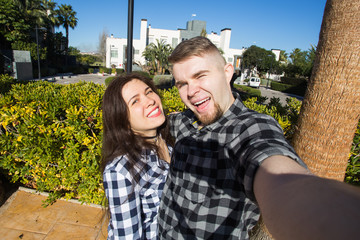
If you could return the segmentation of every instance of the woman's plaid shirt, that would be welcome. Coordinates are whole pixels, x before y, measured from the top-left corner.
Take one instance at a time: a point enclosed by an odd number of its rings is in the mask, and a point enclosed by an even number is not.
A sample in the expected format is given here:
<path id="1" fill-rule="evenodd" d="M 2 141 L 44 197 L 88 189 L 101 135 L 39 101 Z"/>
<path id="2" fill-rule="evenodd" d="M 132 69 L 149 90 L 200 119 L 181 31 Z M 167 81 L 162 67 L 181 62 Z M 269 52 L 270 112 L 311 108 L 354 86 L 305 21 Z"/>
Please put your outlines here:
<path id="1" fill-rule="evenodd" d="M 109 202 L 110 218 L 108 229 L 108 239 L 157 239 L 157 216 L 160 199 L 169 168 L 168 163 L 159 159 L 157 155 L 152 151 L 146 150 L 143 154 L 143 160 L 147 163 L 142 171 L 136 171 L 140 176 L 139 184 L 133 185 L 133 178 L 129 171 L 129 166 L 127 156 L 120 156 L 116 158 L 106 166 L 103 175 L 103 182 L 106 196 Z M 171 153 L 172 149 L 169 145 L 169 152 Z"/>
<path id="2" fill-rule="evenodd" d="M 253 191 L 253 182 L 256 171 L 262 161 L 273 155 L 285 155 L 304 165 L 292 148 L 285 140 L 281 127 L 272 117 L 247 109 L 242 103 L 240 99 L 236 99 L 234 103 L 230 108 L 218 121 L 199 130 L 193 113 L 189 111 L 171 116 L 170 122 L 172 127 L 172 133 L 176 138 L 176 142 L 170 165 L 170 172 L 164 190 L 159 212 L 159 234 L 161 239 L 248 239 L 248 232 L 257 222 L 259 218 L 259 212 Z"/>

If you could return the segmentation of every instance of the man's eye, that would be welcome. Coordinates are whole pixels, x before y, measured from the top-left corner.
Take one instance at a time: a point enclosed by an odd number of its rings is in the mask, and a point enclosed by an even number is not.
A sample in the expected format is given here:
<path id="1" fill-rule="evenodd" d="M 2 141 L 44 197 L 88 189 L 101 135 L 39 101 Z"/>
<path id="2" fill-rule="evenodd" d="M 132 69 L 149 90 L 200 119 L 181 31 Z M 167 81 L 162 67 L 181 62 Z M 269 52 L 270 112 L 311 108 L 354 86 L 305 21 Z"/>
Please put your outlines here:
<path id="1" fill-rule="evenodd" d="M 146 95 L 153 93 L 153 90 L 150 90 L 146 92 Z"/>
<path id="2" fill-rule="evenodd" d="M 179 89 L 186 85 L 185 83 L 177 83 L 175 84 L 178 89 Z"/>

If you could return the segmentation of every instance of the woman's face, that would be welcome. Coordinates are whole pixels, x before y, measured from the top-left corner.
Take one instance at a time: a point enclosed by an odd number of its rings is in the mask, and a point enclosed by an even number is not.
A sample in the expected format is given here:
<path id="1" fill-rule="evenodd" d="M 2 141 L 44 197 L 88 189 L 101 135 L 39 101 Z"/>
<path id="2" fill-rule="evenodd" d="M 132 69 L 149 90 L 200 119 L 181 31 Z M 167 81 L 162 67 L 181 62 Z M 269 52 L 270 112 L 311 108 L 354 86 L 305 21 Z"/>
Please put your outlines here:
<path id="1" fill-rule="evenodd" d="M 155 136 L 157 133 L 157 128 L 161 126 L 165 121 L 165 117 L 162 106 L 160 98 L 150 87 L 143 82 L 137 79 L 134 79 L 129 82 L 125 84 L 122 90 L 122 95 L 124 100 L 127 105 L 129 112 L 129 120 L 132 130 L 136 133 L 138 133 L 144 136 Z"/>

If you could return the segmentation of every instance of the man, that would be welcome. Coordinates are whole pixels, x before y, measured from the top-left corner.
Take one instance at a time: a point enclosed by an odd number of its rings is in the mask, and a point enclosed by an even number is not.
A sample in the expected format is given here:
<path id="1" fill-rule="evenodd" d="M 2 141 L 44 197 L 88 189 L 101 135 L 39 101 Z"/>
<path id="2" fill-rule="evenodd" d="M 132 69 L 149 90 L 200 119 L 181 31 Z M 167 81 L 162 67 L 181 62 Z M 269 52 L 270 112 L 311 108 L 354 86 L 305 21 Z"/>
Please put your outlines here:
<path id="1" fill-rule="evenodd" d="M 316 239 L 327 230 L 329 217 L 338 217 L 338 220 L 345 220 L 340 211 L 327 214 L 328 207 L 338 206 L 338 202 L 332 203 L 328 200 L 332 194 L 339 194 L 335 189 L 345 187 L 340 183 L 321 179 L 311 175 L 304 164 L 284 138 L 282 129 L 272 117 L 249 110 L 243 105 L 238 95 L 231 92 L 230 81 L 233 75 L 233 66 L 226 63 L 216 47 L 207 38 L 198 37 L 179 43 L 168 60 L 173 64 L 173 75 L 182 100 L 190 110 L 171 116 L 172 133 L 176 140 L 168 178 L 162 197 L 159 215 L 159 234 L 161 239 L 249 239 L 249 232 L 259 219 L 260 209 L 268 228 L 275 238 L 284 239 Z M 359 202 L 360 192 L 346 191 L 340 194 L 348 196 L 345 201 L 354 201 L 354 194 Z M 347 230 L 333 232 L 328 236 L 342 238 L 349 233 L 349 226 L 344 226 Z M 318 225 L 308 224 L 316 218 Z M 332 187 L 324 193 L 324 185 Z M 319 208 L 320 203 L 327 206 L 326 208 Z M 340 223 L 336 230 L 343 228 Z M 330 202 L 325 204 L 319 201 Z"/>

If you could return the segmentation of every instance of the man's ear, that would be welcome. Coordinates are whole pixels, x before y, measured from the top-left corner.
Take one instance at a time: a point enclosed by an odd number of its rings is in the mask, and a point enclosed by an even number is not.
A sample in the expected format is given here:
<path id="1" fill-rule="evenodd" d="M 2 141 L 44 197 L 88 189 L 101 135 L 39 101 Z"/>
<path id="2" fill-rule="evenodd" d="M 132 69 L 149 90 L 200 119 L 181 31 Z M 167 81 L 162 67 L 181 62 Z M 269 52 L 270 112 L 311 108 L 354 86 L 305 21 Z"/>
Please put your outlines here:
<path id="1" fill-rule="evenodd" d="M 231 80 L 234 72 L 234 68 L 232 64 L 229 63 L 225 64 L 224 69 L 224 70 L 226 77 L 227 82 L 230 83 Z"/>

